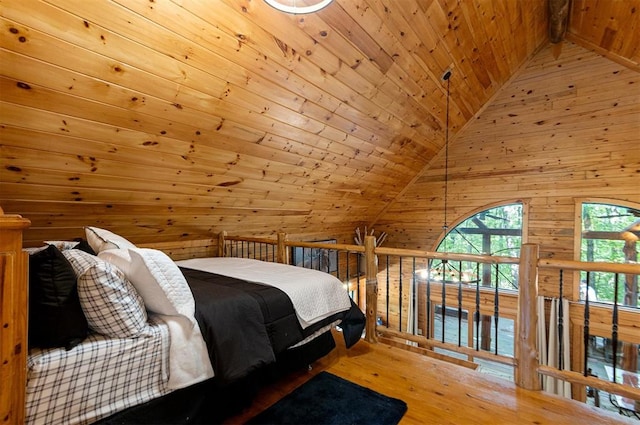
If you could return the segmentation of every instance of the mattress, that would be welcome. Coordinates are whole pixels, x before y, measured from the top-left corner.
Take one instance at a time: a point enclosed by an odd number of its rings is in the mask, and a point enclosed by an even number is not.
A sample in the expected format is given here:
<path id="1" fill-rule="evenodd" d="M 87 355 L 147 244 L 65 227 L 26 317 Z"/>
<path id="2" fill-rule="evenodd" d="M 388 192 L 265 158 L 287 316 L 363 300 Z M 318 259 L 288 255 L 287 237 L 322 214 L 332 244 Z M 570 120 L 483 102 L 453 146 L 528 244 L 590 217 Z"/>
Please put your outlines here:
<path id="1" fill-rule="evenodd" d="M 260 283 L 276 287 L 288 295 L 294 305 L 297 316 L 303 329 L 337 313 L 351 309 L 351 301 L 341 282 L 336 277 L 324 272 L 282 264 L 251 259 L 224 257 L 211 257 L 177 261 L 177 266 L 218 274 L 248 281 Z"/>

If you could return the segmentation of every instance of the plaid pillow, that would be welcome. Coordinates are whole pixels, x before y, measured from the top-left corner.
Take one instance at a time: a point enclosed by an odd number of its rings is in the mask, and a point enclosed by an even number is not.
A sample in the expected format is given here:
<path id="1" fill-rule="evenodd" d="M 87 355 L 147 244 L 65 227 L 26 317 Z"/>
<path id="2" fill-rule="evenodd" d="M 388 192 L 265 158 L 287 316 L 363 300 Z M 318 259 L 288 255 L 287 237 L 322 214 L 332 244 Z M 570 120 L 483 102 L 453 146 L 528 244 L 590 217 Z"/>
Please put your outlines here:
<path id="1" fill-rule="evenodd" d="M 90 328 L 95 331 L 111 337 L 124 338 L 137 337 L 147 328 L 147 315 L 142 299 L 121 271 L 111 264 L 81 250 L 68 250 L 63 252 L 64 256 L 70 261 L 78 279 L 78 293 L 81 305 Z"/>

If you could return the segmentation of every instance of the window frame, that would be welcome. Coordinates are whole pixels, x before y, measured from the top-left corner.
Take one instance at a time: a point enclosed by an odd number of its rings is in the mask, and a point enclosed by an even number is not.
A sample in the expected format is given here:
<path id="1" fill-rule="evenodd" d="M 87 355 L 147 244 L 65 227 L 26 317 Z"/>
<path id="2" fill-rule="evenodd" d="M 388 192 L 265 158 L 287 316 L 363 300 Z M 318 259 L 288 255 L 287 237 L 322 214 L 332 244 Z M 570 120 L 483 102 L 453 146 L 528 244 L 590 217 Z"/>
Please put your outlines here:
<path id="1" fill-rule="evenodd" d="M 530 200 L 521 198 L 517 199 L 505 200 L 490 203 L 474 209 L 460 216 L 450 223 L 447 228 L 442 230 L 432 247 L 432 252 L 438 252 L 438 248 L 446 236 L 458 226 L 465 221 L 478 214 L 485 211 L 509 205 L 520 204 L 522 212 L 521 223 L 521 246 L 528 242 L 528 233 L 529 210 Z M 502 288 L 499 290 L 506 290 L 510 292 L 518 290 Z"/>
<path id="2" fill-rule="evenodd" d="M 640 209 L 640 203 L 614 198 L 585 197 L 587 198 L 575 198 L 575 210 L 573 259 L 576 261 L 582 261 L 582 222 L 583 204 L 587 203 L 612 205 L 618 207 L 627 208 Z M 579 271 L 573 271 L 572 300 L 579 302 L 584 302 L 584 300 L 580 300 L 580 287 L 581 277 Z"/>
<path id="3" fill-rule="evenodd" d="M 528 233 L 529 210 L 530 200 L 526 199 L 514 199 L 510 200 L 504 200 L 483 205 L 467 212 L 467 213 L 460 216 L 450 223 L 447 223 L 447 230 L 443 229 L 442 230 L 431 247 L 432 252 L 437 252 L 437 248 L 442 242 L 448 233 L 460 224 L 475 215 L 481 212 L 503 206 L 520 203 L 522 206 L 522 213 L 521 246 L 528 242 Z"/>

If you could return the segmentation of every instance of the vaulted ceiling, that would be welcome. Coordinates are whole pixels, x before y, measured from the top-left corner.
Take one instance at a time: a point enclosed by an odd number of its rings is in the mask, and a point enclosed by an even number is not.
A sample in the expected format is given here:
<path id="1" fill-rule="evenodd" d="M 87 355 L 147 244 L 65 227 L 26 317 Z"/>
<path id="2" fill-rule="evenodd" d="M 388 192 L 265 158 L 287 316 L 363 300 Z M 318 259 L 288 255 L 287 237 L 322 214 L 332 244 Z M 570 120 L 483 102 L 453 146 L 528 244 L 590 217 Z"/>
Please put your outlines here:
<path id="1" fill-rule="evenodd" d="M 356 224 L 372 222 L 436 157 L 444 145 L 447 117 L 447 84 L 450 88 L 449 127 L 451 141 L 541 47 L 548 45 L 549 15 L 547 0 L 336 0 L 321 12 L 310 15 L 289 15 L 276 11 L 261 0 L 50 0 L 7 0 L 1 5 L 1 135 L 0 204 L 6 212 L 23 214 L 34 222 L 27 238 L 32 241 L 77 236 L 82 225 L 106 226 L 138 242 L 197 237 L 224 229 L 263 234 L 276 230 L 308 235 L 330 225 L 335 233 L 350 232 Z M 572 0 L 566 38 L 635 70 L 640 70 L 639 0 L 623 1 Z M 441 79 L 445 70 L 453 71 L 448 84 Z"/>

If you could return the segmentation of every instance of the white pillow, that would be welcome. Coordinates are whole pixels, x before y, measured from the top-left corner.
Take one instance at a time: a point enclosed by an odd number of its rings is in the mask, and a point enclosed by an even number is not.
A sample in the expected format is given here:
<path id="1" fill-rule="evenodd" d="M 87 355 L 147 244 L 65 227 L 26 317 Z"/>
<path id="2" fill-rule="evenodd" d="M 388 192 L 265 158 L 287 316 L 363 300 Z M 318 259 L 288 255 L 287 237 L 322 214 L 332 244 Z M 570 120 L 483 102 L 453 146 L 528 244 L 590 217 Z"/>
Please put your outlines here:
<path id="1" fill-rule="evenodd" d="M 94 251 L 94 252 L 98 253 L 104 250 L 111 249 L 120 249 L 137 248 L 134 244 L 122 237 L 107 230 L 94 227 L 85 227 L 85 232 L 86 238 L 89 244 Z"/>
<path id="2" fill-rule="evenodd" d="M 113 249 L 100 252 L 99 257 L 113 264 L 122 271 L 144 300 L 145 305 L 148 310 L 159 314 L 170 315 L 184 315 L 192 320 L 195 312 L 195 301 L 186 280 L 177 265 L 165 254 L 159 250 L 140 248 L 131 248 L 127 250 L 119 249 Z"/>

